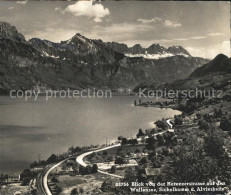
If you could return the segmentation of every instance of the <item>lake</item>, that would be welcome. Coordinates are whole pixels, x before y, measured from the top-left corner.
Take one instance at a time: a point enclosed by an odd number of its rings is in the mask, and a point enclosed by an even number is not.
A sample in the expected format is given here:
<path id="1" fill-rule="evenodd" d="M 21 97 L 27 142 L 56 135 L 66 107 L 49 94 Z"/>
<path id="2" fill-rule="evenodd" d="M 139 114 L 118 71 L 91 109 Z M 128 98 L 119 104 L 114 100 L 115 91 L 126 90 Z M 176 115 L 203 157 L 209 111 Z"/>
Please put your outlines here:
<path id="1" fill-rule="evenodd" d="M 166 109 L 138 107 L 133 106 L 134 99 L 139 99 L 133 96 L 113 96 L 110 100 L 109 98 L 99 99 L 95 98 L 81 99 L 64 99 L 58 98 L 45 101 L 45 97 L 41 97 L 36 101 L 31 100 L 27 101 L 12 98 L 4 96 L 0 96 L 0 173 L 18 173 L 28 166 L 32 162 L 38 159 L 38 154 L 41 153 L 41 160 L 45 159 L 51 155 L 65 152 L 71 146 L 81 146 L 95 144 L 102 144 L 106 142 L 106 136 L 109 141 L 114 140 L 120 135 L 128 137 L 135 136 L 139 128 L 144 129 L 154 127 L 153 122 L 164 117 L 171 117 L 181 112 L 170 109 Z"/>

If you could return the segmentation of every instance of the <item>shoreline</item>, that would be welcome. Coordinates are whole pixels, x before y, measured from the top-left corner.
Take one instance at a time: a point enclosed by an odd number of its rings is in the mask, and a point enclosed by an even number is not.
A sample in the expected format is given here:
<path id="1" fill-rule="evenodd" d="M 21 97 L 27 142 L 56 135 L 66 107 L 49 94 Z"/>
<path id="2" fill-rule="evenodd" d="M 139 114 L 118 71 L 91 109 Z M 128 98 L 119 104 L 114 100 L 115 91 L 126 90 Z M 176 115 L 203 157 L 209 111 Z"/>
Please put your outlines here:
<path id="1" fill-rule="evenodd" d="M 156 128 L 155 122 L 162 119 L 163 118 L 158 118 L 154 121 L 147 122 L 147 123 L 149 127 L 146 129 L 151 129 Z M 4 174 L 11 175 L 14 173 L 19 173 L 17 174 L 23 173 L 21 172 L 25 169 L 29 169 L 29 165 L 24 168 L 19 170 L 20 171 L 15 171 L 3 172 L 5 171 L 1 172 Z M 119 141 L 117 139 L 117 137 L 113 137 L 115 138 L 108 139 L 108 145 L 113 145 L 117 143 L 115 142 Z M 132 136 L 133 134 L 132 138 L 136 138 L 137 131 L 139 128 L 138 126 L 136 130 L 132 131 Z M 103 139 L 102 142 L 95 145 L 103 146 L 107 145 L 103 142 Z M 85 146 L 86 147 L 91 147 L 92 144 L 87 144 L 89 145 Z M 133 107 L 134 107 L 134 104 L 128 104 Z M 27 163 L 30 164 L 33 162 L 33 161 L 29 162 Z M 168 108 L 169 109 L 175 110 L 176 109 Z M 82 146 L 78 146 L 80 147 L 84 147 L 84 145 Z M 172 116 L 171 117 L 171 118 L 175 116 L 174 115 Z M 151 106 L 149 107 L 153 107 L 155 106 Z M 160 107 L 155 107 L 158 108 Z M 119 136 L 121 135 L 116 135 Z M 179 111 L 178 109 L 177 111 Z M 168 116 L 167 118 L 169 118 Z M 49 155 L 48 156 L 49 158 Z"/>

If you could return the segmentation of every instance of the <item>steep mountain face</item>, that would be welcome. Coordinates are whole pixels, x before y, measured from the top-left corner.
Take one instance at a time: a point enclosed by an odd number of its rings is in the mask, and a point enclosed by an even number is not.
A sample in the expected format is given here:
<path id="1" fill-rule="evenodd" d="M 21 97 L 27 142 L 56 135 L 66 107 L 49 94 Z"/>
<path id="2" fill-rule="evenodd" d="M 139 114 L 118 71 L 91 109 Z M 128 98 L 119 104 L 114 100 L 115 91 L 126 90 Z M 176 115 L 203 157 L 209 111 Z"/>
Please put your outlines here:
<path id="1" fill-rule="evenodd" d="M 141 48 L 143 47 L 139 44 L 137 44 L 132 47 L 127 47 L 127 45 L 113 42 L 107 42 L 106 45 L 116 51 L 124 54 L 129 57 L 142 57 L 148 59 L 157 59 L 175 56 L 178 55 L 184 56 L 187 57 L 191 57 L 191 56 L 183 47 L 179 46 L 174 46 L 167 48 L 164 47 L 159 45 L 160 44 L 153 44 L 147 48 Z"/>
<path id="2" fill-rule="evenodd" d="M 17 29 L 13 26 L 12 27 L 9 23 L 1 22 L 0 25 L 1 23 L 0 28 L 0 33 L 1 37 L 0 38 L 4 38 L 11 39 L 17 41 L 25 41 L 25 39 L 23 35 L 19 33 L 18 33 Z"/>
<path id="3" fill-rule="evenodd" d="M 177 55 L 181 54 L 182 55 L 183 54 L 187 56 L 191 56 L 188 51 L 183 48 L 184 47 L 178 46 L 173 46 L 171 47 L 170 47 L 167 49 L 169 53 L 171 53 Z"/>
<path id="4" fill-rule="evenodd" d="M 231 59 L 226 56 L 222 54 L 218 54 L 211 62 L 205 64 L 202 66 L 198 68 L 188 77 L 184 79 L 181 79 L 174 81 L 170 84 L 166 84 L 159 87 L 160 88 L 164 88 L 176 90 L 176 89 L 181 90 L 186 90 L 198 88 L 199 89 L 217 89 L 225 91 L 226 93 L 231 95 Z"/>
<path id="5" fill-rule="evenodd" d="M 75 89 L 80 89 L 90 87 L 103 88 L 101 87 L 112 88 L 130 86 L 132 87 L 144 81 L 149 81 L 159 83 L 171 82 L 179 78 L 184 78 L 201 65 L 208 62 L 206 59 L 192 57 L 181 47 L 172 47 L 167 49 L 159 45 L 155 44 L 145 49 L 138 45 L 128 48 L 125 44 L 113 43 L 106 43 L 100 40 L 91 40 L 79 34 L 77 34 L 69 40 L 56 43 L 46 40 L 41 40 L 36 38 L 26 41 L 23 35 L 18 32 L 16 28 L 7 23 L 0 22 L 0 92 L 6 92 L 12 89 L 21 89 L 25 90 L 39 87 L 55 89 L 64 89 L 68 88 Z M 159 55 L 159 58 L 147 58 L 146 55 Z M 132 55 L 139 55 L 137 56 L 129 57 L 128 52 Z"/>
<path id="6" fill-rule="evenodd" d="M 231 73 L 231 64 L 230 59 L 226 56 L 222 54 L 219 54 L 210 62 L 201 67 L 197 68 L 194 72 L 192 72 L 190 76 L 193 77 L 203 76 L 208 74 L 211 73 L 220 72 Z"/>

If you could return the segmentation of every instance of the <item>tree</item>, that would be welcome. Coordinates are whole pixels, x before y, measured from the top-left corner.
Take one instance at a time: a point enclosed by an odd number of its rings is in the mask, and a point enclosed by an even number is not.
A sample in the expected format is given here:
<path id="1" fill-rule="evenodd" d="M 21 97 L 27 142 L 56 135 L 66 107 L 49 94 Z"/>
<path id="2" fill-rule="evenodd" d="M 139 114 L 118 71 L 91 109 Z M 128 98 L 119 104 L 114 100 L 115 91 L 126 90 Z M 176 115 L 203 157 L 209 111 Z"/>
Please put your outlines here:
<path id="1" fill-rule="evenodd" d="M 153 152 L 156 148 L 157 143 L 154 137 L 149 137 L 146 141 L 147 145 L 145 146 L 147 150 L 153 150 Z"/>
<path id="2" fill-rule="evenodd" d="M 62 191 L 62 187 L 58 185 L 55 185 L 54 188 L 55 194 L 60 194 Z"/>
<path id="3" fill-rule="evenodd" d="M 92 171 L 90 172 L 94 173 L 97 173 L 98 172 L 98 168 L 97 164 L 94 164 L 92 167 Z"/>
<path id="4" fill-rule="evenodd" d="M 198 124 L 200 129 L 202 130 L 206 130 L 206 131 L 210 129 L 211 127 L 209 123 L 201 119 L 202 120 L 199 120 Z"/>
<path id="5" fill-rule="evenodd" d="M 121 144 L 121 145 L 125 145 L 129 143 L 128 142 L 126 138 L 123 138 Z"/>
<path id="6" fill-rule="evenodd" d="M 218 132 L 214 129 L 213 128 L 210 132 L 209 137 L 208 135 L 205 139 L 204 146 L 205 144 L 205 150 L 208 154 L 210 156 L 213 158 L 215 158 L 219 159 L 223 156 L 225 151 L 223 147 L 224 143 L 223 139 L 220 136 Z"/>
<path id="7" fill-rule="evenodd" d="M 79 194 L 77 188 L 75 188 L 71 190 L 71 194 L 69 195 L 78 195 Z"/>
<path id="8" fill-rule="evenodd" d="M 168 127 L 165 121 L 161 121 L 159 120 L 155 122 L 156 126 L 159 128 L 163 129 L 164 130 L 168 129 Z"/>
<path id="9" fill-rule="evenodd" d="M 125 158 L 126 157 L 126 153 L 125 152 L 120 150 L 121 151 L 116 152 L 118 153 L 116 154 L 122 158 Z"/>
<path id="10" fill-rule="evenodd" d="M 217 165 L 215 161 L 213 159 L 206 156 L 203 145 L 195 141 L 197 140 L 193 140 L 194 143 L 188 142 L 191 145 L 186 145 L 179 148 L 179 150 L 176 155 L 176 159 L 173 165 L 174 165 L 173 172 L 170 174 L 168 174 L 169 179 L 176 181 L 198 182 L 204 182 L 215 179 L 217 175 L 216 169 Z"/>
<path id="11" fill-rule="evenodd" d="M 20 176 L 22 180 L 23 179 L 29 177 L 33 176 L 32 175 L 31 171 L 28 169 L 24 169 Z"/>
<path id="12" fill-rule="evenodd" d="M 38 193 L 37 189 L 32 189 L 30 193 L 32 194 L 30 195 L 37 195 Z"/>
<path id="13" fill-rule="evenodd" d="M 169 150 L 168 149 L 164 147 L 163 149 L 162 147 L 162 153 L 164 156 L 168 156 L 169 152 Z"/>
<path id="14" fill-rule="evenodd" d="M 137 138 L 141 137 L 145 135 L 142 130 L 143 129 L 139 129 L 137 136 L 136 134 Z"/>
<path id="15" fill-rule="evenodd" d="M 138 143 L 137 139 L 129 139 L 127 142 L 127 144 L 135 145 L 138 144 Z"/>
<path id="16" fill-rule="evenodd" d="M 30 164 L 30 168 L 33 168 L 38 166 L 38 165 L 37 161 L 34 161 L 34 162 Z"/>
<path id="17" fill-rule="evenodd" d="M 101 190 L 104 192 L 111 191 L 113 187 L 112 182 L 113 181 L 104 181 L 101 186 Z"/>
<path id="18" fill-rule="evenodd" d="M 111 168 L 111 173 L 115 173 L 116 171 L 116 166 L 114 164 Z"/>
<path id="19" fill-rule="evenodd" d="M 214 112 L 214 116 L 217 118 L 219 118 L 223 116 L 223 112 L 222 112 L 221 108 L 217 109 L 215 107 Z"/>
<path id="20" fill-rule="evenodd" d="M 81 186 L 79 189 L 79 193 L 82 194 L 84 193 L 84 190 Z"/>
<path id="21" fill-rule="evenodd" d="M 198 119 L 202 119 L 202 115 L 199 113 L 196 114 L 197 118 Z"/>
<path id="22" fill-rule="evenodd" d="M 146 184 L 147 181 L 147 177 L 145 173 L 145 169 L 143 167 L 139 167 L 138 169 L 137 180 L 139 182 L 145 182 Z"/>
<path id="23" fill-rule="evenodd" d="M 107 159 L 109 162 L 113 161 L 113 159 L 114 159 L 112 155 L 109 155 Z"/>
<path id="24" fill-rule="evenodd" d="M 68 148 L 68 154 L 73 155 L 75 151 L 75 148 L 72 146 Z"/>
<path id="25" fill-rule="evenodd" d="M 8 177 L 8 175 L 1 174 L 0 177 L 0 182 L 4 182 Z"/>
<path id="26" fill-rule="evenodd" d="M 222 120 L 221 120 L 220 124 L 220 128 L 224 131 L 231 131 L 231 120 L 226 118 Z"/>
<path id="27" fill-rule="evenodd" d="M 80 166 L 79 171 L 79 173 L 83 175 L 90 174 L 92 173 L 92 167 L 89 165 L 85 166 L 87 167 Z"/>
<path id="28" fill-rule="evenodd" d="M 181 116 L 176 116 L 175 114 L 174 120 L 174 124 L 177 125 L 182 125 L 183 124 L 183 120 Z"/>
<path id="29" fill-rule="evenodd" d="M 137 179 L 136 176 L 135 171 L 131 168 L 127 168 L 125 171 L 124 181 L 126 181 L 130 183 L 131 182 L 137 181 L 135 180 Z"/>
<path id="30" fill-rule="evenodd" d="M 140 164 L 142 165 L 146 163 L 147 163 L 147 159 L 148 158 L 144 157 L 140 160 Z"/>
<path id="31" fill-rule="evenodd" d="M 58 179 L 54 177 L 52 177 L 51 181 L 55 183 L 58 183 Z"/>
<path id="32" fill-rule="evenodd" d="M 156 156 L 156 151 L 154 151 L 156 150 L 152 151 L 148 154 L 148 158 L 149 160 Z"/>
<path id="33" fill-rule="evenodd" d="M 152 159 L 154 169 L 155 168 L 160 168 L 162 164 L 159 158 L 158 158 L 154 160 Z"/>
<path id="34" fill-rule="evenodd" d="M 138 147 L 135 151 L 135 153 L 141 153 L 141 151 Z"/>
<path id="35" fill-rule="evenodd" d="M 85 168 L 85 174 L 91 174 L 92 168 L 90 165 L 87 165 Z"/>
<path id="36" fill-rule="evenodd" d="M 76 152 L 80 152 L 82 149 L 82 148 L 78 146 L 77 145 L 74 149 L 75 154 Z"/>
<path id="37" fill-rule="evenodd" d="M 121 164 L 119 165 L 124 164 L 126 163 L 126 160 L 124 158 L 120 157 L 116 157 L 115 162 L 115 164 Z"/>
<path id="38" fill-rule="evenodd" d="M 160 146 L 164 144 L 164 139 L 162 135 L 159 134 L 157 135 L 156 136 L 158 143 L 159 147 Z"/>
<path id="39" fill-rule="evenodd" d="M 51 164 L 57 162 L 58 158 L 55 154 L 53 154 L 45 161 L 49 164 Z"/>
<path id="40" fill-rule="evenodd" d="M 29 185 L 31 178 L 29 177 L 27 177 L 23 179 L 22 182 L 22 186 L 26 186 Z"/>
<path id="41" fill-rule="evenodd" d="M 167 133 L 163 136 L 165 140 L 165 145 L 170 146 L 175 144 L 173 138 L 174 138 L 174 134 L 172 133 Z"/>
<path id="42" fill-rule="evenodd" d="M 75 163 L 74 163 L 72 167 L 72 168 L 76 175 L 78 172 L 79 168 L 79 164 Z"/>
<path id="43" fill-rule="evenodd" d="M 62 164 L 62 165 L 61 169 L 65 171 L 66 169 L 67 171 L 67 167 L 66 164 Z"/>

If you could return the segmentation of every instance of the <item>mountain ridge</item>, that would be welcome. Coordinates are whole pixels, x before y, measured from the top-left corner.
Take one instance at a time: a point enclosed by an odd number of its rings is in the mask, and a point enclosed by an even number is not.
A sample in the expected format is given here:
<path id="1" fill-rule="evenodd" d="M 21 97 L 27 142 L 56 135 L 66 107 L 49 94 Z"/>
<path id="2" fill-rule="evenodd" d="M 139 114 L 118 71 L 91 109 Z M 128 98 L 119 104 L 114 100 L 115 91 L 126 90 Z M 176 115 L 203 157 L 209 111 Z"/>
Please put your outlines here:
<path id="1" fill-rule="evenodd" d="M 213 88 L 214 89 L 218 89 L 226 91 L 231 94 L 231 59 L 226 56 L 222 54 L 218 54 L 211 62 L 207 63 L 200 67 L 194 70 L 187 78 L 183 79 L 176 80 L 169 84 L 164 84 L 166 85 L 161 86 L 161 88 L 166 88 L 175 90 L 176 89 L 185 90 L 196 89 L 196 88 L 200 89 L 204 89 L 208 90 Z"/>
<path id="2" fill-rule="evenodd" d="M 219 72 L 230 72 L 231 74 L 231 62 L 229 58 L 223 54 L 218 54 L 213 60 L 202 66 L 193 71 L 190 75 L 190 77 L 202 76 L 210 73 Z"/>
<path id="3" fill-rule="evenodd" d="M 183 78 L 187 76 L 198 67 L 209 61 L 205 59 L 190 56 L 178 55 L 173 54 L 164 58 L 153 59 L 149 59 L 141 57 L 130 57 L 125 55 L 125 51 L 119 51 L 110 47 L 107 43 L 100 40 L 95 40 L 89 39 L 77 33 L 71 39 L 57 43 L 46 40 L 42 40 L 38 38 L 33 38 L 26 41 L 23 35 L 18 32 L 16 28 L 6 23 L 0 23 L 0 87 L 1 91 L 8 91 L 12 89 L 22 89 L 24 90 L 44 86 L 51 89 L 67 89 L 65 88 L 80 89 L 89 87 L 104 88 L 113 88 L 130 86 L 131 87 L 135 86 L 139 83 L 146 81 L 161 83 L 170 82 L 179 78 Z M 167 49 L 157 44 L 151 46 L 152 53 L 160 52 L 160 50 L 166 51 Z M 174 47 L 171 52 L 176 52 Z M 124 43 L 122 47 L 127 48 Z"/>
<path id="4" fill-rule="evenodd" d="M 134 46 L 130 47 L 129 48 L 126 44 L 113 42 L 106 42 L 105 44 L 110 47 L 114 50 L 124 54 L 129 57 L 140 57 L 149 58 L 147 57 L 154 54 L 159 55 L 159 57 L 160 59 L 162 54 L 162 58 L 167 57 L 165 56 L 170 57 L 176 55 L 183 55 L 187 57 L 192 57 L 190 53 L 187 50 L 180 46 L 173 46 L 166 48 L 158 44 L 152 44 L 148 47 L 147 48 L 143 48 L 140 44 L 135 44 Z M 154 56 L 153 59 L 155 59 Z"/>

